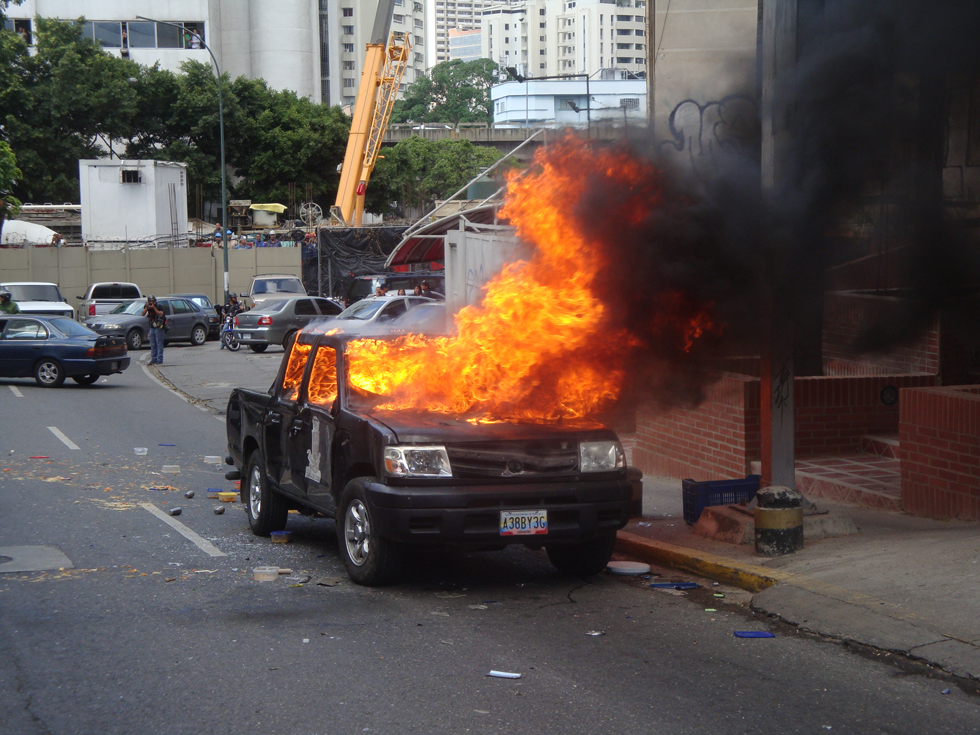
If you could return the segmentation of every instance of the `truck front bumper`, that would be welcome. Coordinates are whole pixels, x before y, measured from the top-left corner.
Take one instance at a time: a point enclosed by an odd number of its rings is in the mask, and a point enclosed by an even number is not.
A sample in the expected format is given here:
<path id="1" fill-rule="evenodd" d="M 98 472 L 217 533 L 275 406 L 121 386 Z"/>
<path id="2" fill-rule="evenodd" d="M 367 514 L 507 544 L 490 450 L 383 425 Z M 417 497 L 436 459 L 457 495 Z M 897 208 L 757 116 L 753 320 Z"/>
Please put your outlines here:
<path id="1" fill-rule="evenodd" d="M 446 543 L 467 546 L 498 546 L 517 543 L 539 545 L 583 542 L 603 532 L 612 532 L 624 527 L 628 519 L 632 488 L 628 480 L 614 480 L 553 482 L 506 485 L 478 485 L 410 487 L 368 483 L 365 487 L 378 532 L 386 538 L 403 543 Z M 507 536 L 500 534 L 501 511 L 547 511 L 548 534 Z"/>

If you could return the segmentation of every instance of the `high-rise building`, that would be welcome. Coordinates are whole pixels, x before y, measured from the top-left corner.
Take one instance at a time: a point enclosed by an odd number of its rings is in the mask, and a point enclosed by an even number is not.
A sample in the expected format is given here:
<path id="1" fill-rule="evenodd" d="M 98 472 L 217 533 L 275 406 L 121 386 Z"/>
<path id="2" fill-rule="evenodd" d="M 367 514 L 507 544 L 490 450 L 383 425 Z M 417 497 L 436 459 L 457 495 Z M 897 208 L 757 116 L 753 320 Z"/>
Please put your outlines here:
<path id="1" fill-rule="evenodd" d="M 448 30 L 449 52 L 449 58 L 465 61 L 472 61 L 481 58 L 481 33 L 480 29 L 461 30 L 455 29 Z"/>
<path id="2" fill-rule="evenodd" d="M 492 0 L 435 0 L 435 52 L 434 59 L 435 63 L 440 63 L 451 59 L 450 50 L 449 31 L 453 29 L 463 31 L 481 28 L 481 15 L 484 9 L 492 4 Z"/>
<path id="3" fill-rule="evenodd" d="M 264 78 L 273 89 L 288 89 L 315 102 L 353 106 L 365 54 L 365 47 L 372 32 L 378 0 L 190 0 L 106 2 L 102 0 L 24 0 L 23 4 L 7 7 L 8 25 L 33 42 L 33 17 L 67 19 L 86 18 L 83 34 L 99 42 L 105 50 L 147 65 L 158 62 L 161 67 L 179 73 L 181 62 L 191 59 L 210 64 L 210 54 L 198 41 L 202 39 L 214 55 L 222 72 L 232 77 Z M 405 87 L 425 72 L 425 15 L 424 0 L 395 0 L 391 30 L 409 32 L 413 49 L 402 83 Z M 138 16 L 153 18 L 160 23 L 139 20 Z"/>
<path id="4" fill-rule="evenodd" d="M 526 0 L 518 3 L 493 5 L 483 11 L 482 38 L 482 55 L 508 67 L 515 67 L 522 75 L 530 77 L 564 74 L 595 74 L 601 69 L 621 69 L 638 77 L 646 77 L 646 0 Z"/>

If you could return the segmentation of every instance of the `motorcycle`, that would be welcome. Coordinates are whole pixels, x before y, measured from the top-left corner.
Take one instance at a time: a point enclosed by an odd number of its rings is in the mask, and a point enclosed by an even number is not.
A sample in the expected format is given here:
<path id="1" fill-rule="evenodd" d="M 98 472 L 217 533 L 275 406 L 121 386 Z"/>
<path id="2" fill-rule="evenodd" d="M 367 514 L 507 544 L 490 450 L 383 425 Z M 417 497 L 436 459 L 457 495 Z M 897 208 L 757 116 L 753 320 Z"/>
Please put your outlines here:
<path id="1" fill-rule="evenodd" d="M 224 317 L 224 320 L 220 337 L 222 346 L 232 351 L 238 351 L 240 347 L 240 343 L 234 334 L 234 317 L 231 313 Z"/>

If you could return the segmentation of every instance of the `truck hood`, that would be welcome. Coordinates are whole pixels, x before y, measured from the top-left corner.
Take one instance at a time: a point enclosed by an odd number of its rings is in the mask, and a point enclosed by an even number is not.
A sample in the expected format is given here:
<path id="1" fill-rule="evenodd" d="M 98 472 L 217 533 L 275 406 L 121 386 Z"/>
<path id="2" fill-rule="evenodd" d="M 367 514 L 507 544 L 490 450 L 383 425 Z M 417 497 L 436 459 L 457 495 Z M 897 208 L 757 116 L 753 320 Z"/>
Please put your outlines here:
<path id="1" fill-rule="evenodd" d="M 64 314 L 69 313 L 74 314 L 74 307 L 64 302 L 30 301 L 19 301 L 17 304 L 22 313 L 41 314 Z"/>
<path id="2" fill-rule="evenodd" d="M 441 414 L 407 411 L 374 411 L 367 414 L 371 419 L 388 427 L 396 436 L 397 442 L 401 444 L 423 443 L 460 444 L 535 441 L 543 439 L 595 440 L 614 439 L 616 434 L 602 424 L 589 420 L 564 421 L 551 423 L 515 422 L 502 422 L 488 423 L 464 420 Z"/>

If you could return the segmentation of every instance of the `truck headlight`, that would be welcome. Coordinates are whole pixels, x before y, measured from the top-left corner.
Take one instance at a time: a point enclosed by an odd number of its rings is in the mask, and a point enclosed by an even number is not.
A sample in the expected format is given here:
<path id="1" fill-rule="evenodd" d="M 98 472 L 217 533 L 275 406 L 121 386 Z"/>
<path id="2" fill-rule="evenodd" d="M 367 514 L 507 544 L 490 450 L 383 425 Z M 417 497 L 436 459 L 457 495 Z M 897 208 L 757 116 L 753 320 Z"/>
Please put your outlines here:
<path id="1" fill-rule="evenodd" d="M 621 444 L 617 441 L 602 441 L 600 442 L 581 442 L 579 446 L 580 450 L 580 471 L 584 473 L 609 471 L 625 467 L 625 456 Z"/>
<path id="2" fill-rule="evenodd" d="M 441 446 L 389 446 L 384 449 L 384 460 L 386 472 L 391 476 L 406 477 L 452 477 L 449 459 L 445 447 Z"/>

